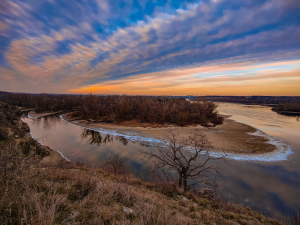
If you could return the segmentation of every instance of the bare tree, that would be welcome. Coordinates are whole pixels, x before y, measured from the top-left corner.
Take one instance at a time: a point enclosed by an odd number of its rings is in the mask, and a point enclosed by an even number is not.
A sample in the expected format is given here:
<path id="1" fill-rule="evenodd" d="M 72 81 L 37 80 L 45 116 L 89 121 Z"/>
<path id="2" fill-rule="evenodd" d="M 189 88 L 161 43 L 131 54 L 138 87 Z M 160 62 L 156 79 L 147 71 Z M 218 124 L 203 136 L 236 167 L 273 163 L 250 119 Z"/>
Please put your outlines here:
<path id="1" fill-rule="evenodd" d="M 104 167 L 110 171 L 112 171 L 115 175 L 119 174 L 123 174 L 127 171 L 126 170 L 127 159 L 122 157 L 117 153 L 113 153 L 105 160 L 104 165 Z"/>
<path id="2" fill-rule="evenodd" d="M 211 143 L 207 140 L 206 136 L 196 129 L 186 138 L 180 138 L 179 133 L 172 129 L 167 129 L 167 134 L 165 139 L 162 144 L 156 145 L 154 150 L 140 150 L 144 155 L 148 156 L 154 160 L 156 169 L 160 169 L 169 168 L 176 171 L 179 176 L 179 187 L 181 187 L 186 191 L 192 186 L 198 183 L 204 183 L 207 185 L 213 186 L 216 185 L 215 176 L 218 172 L 218 168 L 212 165 L 209 165 L 208 161 L 219 159 L 225 159 L 225 156 L 219 157 L 215 157 L 210 154 L 212 147 Z M 189 179 L 193 181 L 193 183 L 188 183 Z"/>

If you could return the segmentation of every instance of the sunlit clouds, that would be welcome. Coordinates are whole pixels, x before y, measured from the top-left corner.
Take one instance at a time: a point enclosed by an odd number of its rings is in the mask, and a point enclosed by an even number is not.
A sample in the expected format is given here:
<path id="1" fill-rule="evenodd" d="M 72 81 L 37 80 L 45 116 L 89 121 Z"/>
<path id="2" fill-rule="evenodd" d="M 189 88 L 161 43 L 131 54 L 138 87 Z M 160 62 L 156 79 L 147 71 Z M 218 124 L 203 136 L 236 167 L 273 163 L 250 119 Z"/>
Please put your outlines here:
<path id="1" fill-rule="evenodd" d="M 28 92 L 118 94 L 169 95 L 300 95 L 300 60 L 300 2 L 296 0 L 237 1 L 233 0 L 205 1 L 166 1 L 114 1 L 97 0 L 84 3 L 75 1 L 70 3 L 55 0 L 47 1 L 13 1 L 5 0 L 0 3 L 0 90 L 7 91 Z"/>
<path id="2" fill-rule="evenodd" d="M 70 93 L 98 93 L 119 94 L 126 93 L 131 94 L 166 95 L 269 95 L 282 95 L 283 90 L 286 95 L 299 95 L 300 75 L 300 60 L 274 63 L 255 64 L 255 62 L 250 63 L 239 63 L 192 68 L 188 68 L 152 73 L 133 76 L 114 81 L 108 81 L 100 84 L 87 86 L 77 89 L 70 90 Z"/>

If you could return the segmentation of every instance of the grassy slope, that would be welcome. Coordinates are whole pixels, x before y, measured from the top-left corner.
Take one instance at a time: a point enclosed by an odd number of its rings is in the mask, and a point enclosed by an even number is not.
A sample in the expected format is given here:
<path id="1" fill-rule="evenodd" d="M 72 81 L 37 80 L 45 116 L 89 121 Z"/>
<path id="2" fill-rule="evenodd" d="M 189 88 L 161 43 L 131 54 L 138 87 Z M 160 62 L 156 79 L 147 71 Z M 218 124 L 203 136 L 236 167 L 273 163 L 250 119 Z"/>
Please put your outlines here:
<path id="1" fill-rule="evenodd" d="M 190 193 L 185 193 L 171 184 L 159 184 L 145 183 L 130 175 L 114 175 L 106 173 L 100 169 L 87 168 L 85 165 L 68 162 L 61 158 L 58 153 L 40 145 L 30 137 L 29 133 L 16 128 L 9 138 L 0 142 L 0 167 L 1 171 L 0 202 L 0 224 L 7 224 L 280 224 L 276 221 L 241 205 L 232 204 L 225 201 L 208 200 Z M 21 124 L 16 108 L 10 108 L 10 113 L 14 115 L 7 119 L 16 121 L 12 124 Z M 7 110 L 0 103 L 0 112 Z M 13 126 L 8 123 L 7 127 Z"/>

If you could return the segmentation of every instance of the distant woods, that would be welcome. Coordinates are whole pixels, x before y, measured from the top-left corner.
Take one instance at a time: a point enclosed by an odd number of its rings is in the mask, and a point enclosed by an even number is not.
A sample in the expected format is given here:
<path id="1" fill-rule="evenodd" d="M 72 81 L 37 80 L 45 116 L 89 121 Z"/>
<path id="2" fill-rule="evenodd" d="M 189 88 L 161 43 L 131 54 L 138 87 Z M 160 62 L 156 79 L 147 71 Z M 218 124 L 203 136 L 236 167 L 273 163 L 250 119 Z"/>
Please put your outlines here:
<path id="1" fill-rule="evenodd" d="M 300 104 L 300 96 L 205 96 L 205 97 L 207 101 L 222 102 L 238 103 L 245 104 L 250 104 L 267 105 L 271 105 L 273 106 L 282 103 L 286 104 L 287 103 L 292 103 L 292 104 L 296 103 Z M 197 97 L 193 98 L 191 99 L 195 101 Z"/>
<path id="2" fill-rule="evenodd" d="M 280 114 L 292 116 L 299 116 L 300 114 L 300 96 L 205 96 L 206 100 L 211 101 L 218 102 L 222 102 L 237 103 L 253 105 L 262 105 L 273 106 L 272 110 Z M 192 98 L 192 100 L 196 100 L 196 96 L 195 98 Z"/>
<path id="3" fill-rule="evenodd" d="M 272 109 L 272 110 L 276 112 L 285 114 L 292 113 L 296 113 L 300 114 L 300 102 L 297 102 L 293 103 L 281 103 L 277 105 L 277 106 Z"/>
<path id="4" fill-rule="evenodd" d="M 0 92 L 0 101 L 6 102 L 12 105 L 23 106 L 29 108 L 34 108 L 37 113 L 66 110 L 77 110 L 72 115 L 83 119 L 107 122 L 119 123 L 127 121 L 134 121 L 139 123 L 162 124 L 173 124 L 181 126 L 195 124 L 208 125 L 212 125 L 222 124 L 223 118 L 218 115 L 217 110 L 217 104 L 210 101 L 198 101 L 198 99 L 193 103 L 182 98 L 168 97 L 134 96 L 104 96 L 82 95 L 63 95 L 41 94 L 13 94 L 4 92 Z"/>
<path id="5" fill-rule="evenodd" d="M 90 95 L 85 97 L 83 102 L 78 107 L 78 112 L 73 114 L 74 116 L 86 119 L 91 119 L 96 121 L 111 122 L 137 121 L 141 123 L 162 124 L 175 124 L 181 126 L 193 124 L 197 124 L 206 125 L 210 123 L 214 125 L 223 123 L 223 118 L 219 116 L 216 110 L 217 106 L 214 102 L 204 101 L 199 101 L 192 103 L 182 98 L 157 97 L 135 96 L 94 96 Z"/>
<path id="6" fill-rule="evenodd" d="M 11 105 L 18 106 L 22 106 L 28 108 L 34 108 L 37 113 L 57 111 L 66 110 L 71 110 L 75 108 L 83 102 L 84 98 L 84 96 L 80 95 L 63 95 L 41 94 L 15 94 L 4 92 L 0 92 L 0 101 L 5 102 Z"/>

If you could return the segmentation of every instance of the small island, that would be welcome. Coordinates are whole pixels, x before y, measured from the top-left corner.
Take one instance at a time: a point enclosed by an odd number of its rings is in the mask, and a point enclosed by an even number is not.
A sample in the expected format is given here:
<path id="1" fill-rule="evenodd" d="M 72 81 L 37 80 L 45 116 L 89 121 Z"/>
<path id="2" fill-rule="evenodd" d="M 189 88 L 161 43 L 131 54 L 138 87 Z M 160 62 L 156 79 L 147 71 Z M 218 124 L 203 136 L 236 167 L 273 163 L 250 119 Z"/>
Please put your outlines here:
<path id="1" fill-rule="evenodd" d="M 116 131 L 119 135 L 125 135 L 129 133 L 133 133 L 137 136 L 145 138 L 156 139 L 164 139 L 167 128 L 176 129 L 180 134 L 184 138 L 188 137 L 193 130 L 203 133 L 212 144 L 215 151 L 219 151 L 237 154 L 258 154 L 267 153 L 277 150 L 276 146 L 270 143 L 267 135 L 261 135 L 264 133 L 251 126 L 228 119 L 229 116 L 220 115 L 217 111 L 217 104 L 209 101 L 200 101 L 191 102 L 181 98 L 151 97 L 114 97 L 110 96 L 106 97 L 92 96 L 88 96 L 84 102 L 79 106 L 77 111 L 62 116 L 63 119 L 74 124 L 90 129 L 96 130 L 103 129 Z"/>

